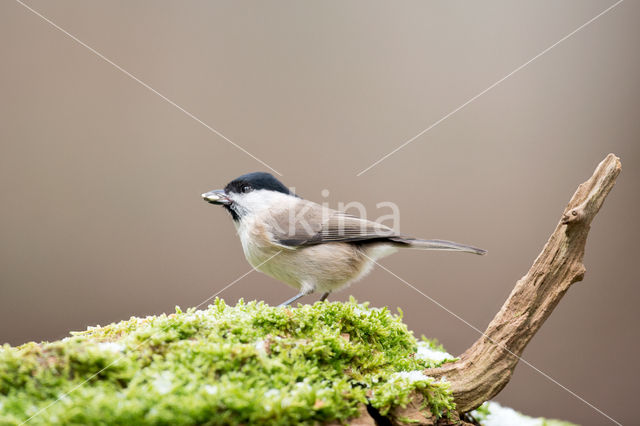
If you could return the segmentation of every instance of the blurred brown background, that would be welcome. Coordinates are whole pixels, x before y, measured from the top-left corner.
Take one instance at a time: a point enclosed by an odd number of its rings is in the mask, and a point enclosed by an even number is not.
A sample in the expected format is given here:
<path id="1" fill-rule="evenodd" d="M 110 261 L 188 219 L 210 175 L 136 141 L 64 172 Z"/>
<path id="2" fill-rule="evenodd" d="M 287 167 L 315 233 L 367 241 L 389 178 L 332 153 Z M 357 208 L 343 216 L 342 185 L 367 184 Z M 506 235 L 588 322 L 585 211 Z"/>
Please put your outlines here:
<path id="1" fill-rule="evenodd" d="M 485 257 L 406 250 L 382 261 L 387 267 L 476 326 L 484 329 L 552 232 L 570 195 L 609 151 L 622 157 L 622 175 L 593 226 L 587 248 L 585 280 L 572 288 L 524 353 L 525 359 L 621 423 L 638 424 L 635 393 L 639 376 L 638 244 L 640 101 L 640 3 L 624 2 L 359 178 L 357 173 L 607 8 L 612 2 L 595 1 L 409 2 L 332 1 L 302 2 L 102 2 L 30 0 L 28 4 L 279 171 L 284 182 L 304 197 L 321 202 L 362 201 L 376 217 L 376 202 L 393 201 L 400 206 L 402 232 L 475 244 L 490 251 Z M 266 168 L 17 3 L 5 0 L 0 5 L 0 344 L 63 338 L 70 330 L 197 305 L 249 270 L 227 213 L 200 200 L 201 192 L 219 187 L 239 174 Z M 476 332 L 378 267 L 368 278 L 331 298 L 342 301 L 352 295 L 375 306 L 401 307 L 415 334 L 437 337 L 451 353 L 459 354 L 478 337 Z M 532 415 L 554 416 L 590 425 L 609 424 L 609 420 L 522 363 L 497 400 Z M 254 272 L 220 295 L 233 304 L 240 297 L 278 303 L 295 294 L 287 286 Z"/>

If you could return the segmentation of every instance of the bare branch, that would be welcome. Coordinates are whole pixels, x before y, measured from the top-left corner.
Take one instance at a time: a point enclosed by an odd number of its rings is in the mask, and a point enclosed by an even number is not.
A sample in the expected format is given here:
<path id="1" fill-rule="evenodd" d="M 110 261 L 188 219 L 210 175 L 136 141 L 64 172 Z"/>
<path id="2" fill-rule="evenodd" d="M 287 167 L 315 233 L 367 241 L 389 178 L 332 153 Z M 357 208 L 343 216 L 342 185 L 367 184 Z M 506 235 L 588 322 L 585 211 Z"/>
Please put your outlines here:
<path id="1" fill-rule="evenodd" d="M 585 271 L 582 261 L 590 225 L 614 185 L 621 168 L 619 159 L 610 153 L 598 166 L 591 178 L 579 186 L 566 208 L 558 225 L 527 274 L 519 280 L 505 303 L 489 325 L 483 336 L 462 354 L 459 361 L 446 364 L 439 368 L 425 371 L 432 377 L 444 377 L 450 382 L 458 412 L 463 413 L 476 408 L 499 393 L 509 381 L 523 350 L 553 310 L 570 286 L 583 278 Z"/>

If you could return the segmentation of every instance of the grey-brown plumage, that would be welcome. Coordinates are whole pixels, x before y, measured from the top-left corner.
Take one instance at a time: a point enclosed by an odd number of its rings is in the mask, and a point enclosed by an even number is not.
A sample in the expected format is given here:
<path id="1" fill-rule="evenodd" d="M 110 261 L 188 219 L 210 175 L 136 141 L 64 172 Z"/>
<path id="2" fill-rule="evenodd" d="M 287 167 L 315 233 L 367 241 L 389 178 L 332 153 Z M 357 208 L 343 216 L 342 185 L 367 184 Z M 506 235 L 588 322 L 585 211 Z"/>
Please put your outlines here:
<path id="1" fill-rule="evenodd" d="M 428 240 L 405 236 L 382 224 L 364 219 L 342 212 L 326 208 L 316 203 L 305 200 L 297 200 L 294 204 L 281 207 L 273 207 L 265 220 L 270 222 L 271 228 L 275 242 L 287 247 L 303 247 L 332 242 L 357 243 L 361 245 L 387 243 L 397 247 L 405 247 L 432 250 L 439 250 L 460 251 L 478 254 L 486 254 L 485 250 L 445 240 Z"/>
<path id="2" fill-rule="evenodd" d="M 296 196 L 274 177 L 266 173 L 253 173 L 239 177 L 228 184 L 224 190 L 212 191 L 202 195 L 208 202 L 225 206 L 233 217 L 247 260 L 257 269 L 298 289 L 298 295 L 283 304 L 288 304 L 305 295 L 318 291 L 323 292 L 322 301 L 331 292 L 345 287 L 368 273 L 376 261 L 402 247 L 429 250 L 444 250 L 483 254 L 485 250 L 462 244 L 441 240 L 424 240 L 403 235 L 384 225 L 327 208 Z"/>

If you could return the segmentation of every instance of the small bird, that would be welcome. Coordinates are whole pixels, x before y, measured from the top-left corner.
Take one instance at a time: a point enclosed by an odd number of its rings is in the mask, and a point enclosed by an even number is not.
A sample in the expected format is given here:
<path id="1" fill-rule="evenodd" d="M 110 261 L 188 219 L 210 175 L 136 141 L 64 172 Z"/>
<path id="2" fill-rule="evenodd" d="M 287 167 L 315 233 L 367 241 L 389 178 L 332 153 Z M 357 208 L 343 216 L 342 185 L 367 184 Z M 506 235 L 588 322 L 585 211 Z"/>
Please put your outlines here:
<path id="1" fill-rule="evenodd" d="M 205 201 L 223 206 L 231 215 L 239 236 L 246 259 L 256 269 L 295 288 L 299 293 L 279 306 L 286 306 L 306 295 L 322 291 L 321 301 L 325 300 L 331 292 L 344 288 L 366 275 L 370 271 L 377 260 L 394 252 L 399 248 L 458 251 L 484 255 L 486 251 L 475 247 L 442 240 L 425 240 L 402 235 L 384 225 L 325 207 L 297 196 L 271 174 L 264 172 L 252 172 L 232 180 L 223 190 L 215 190 L 201 194 Z"/>

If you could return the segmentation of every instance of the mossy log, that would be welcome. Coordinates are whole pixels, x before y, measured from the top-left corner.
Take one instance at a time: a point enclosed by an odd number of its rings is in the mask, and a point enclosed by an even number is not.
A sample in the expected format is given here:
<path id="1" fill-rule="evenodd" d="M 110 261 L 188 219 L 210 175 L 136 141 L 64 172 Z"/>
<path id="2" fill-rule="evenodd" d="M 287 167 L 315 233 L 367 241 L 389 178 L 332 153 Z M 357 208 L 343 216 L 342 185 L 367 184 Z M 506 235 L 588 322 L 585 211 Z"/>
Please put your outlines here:
<path id="1" fill-rule="evenodd" d="M 161 425 L 295 424 L 344 423 L 360 416 L 367 405 L 381 417 L 410 401 L 415 392 L 424 396 L 423 411 L 435 419 L 452 417 L 454 405 L 448 384 L 425 376 L 422 372 L 426 367 L 435 367 L 453 359 L 437 343 L 426 340 L 417 341 L 398 315 L 393 315 L 387 308 L 370 308 L 353 300 L 346 302 L 322 302 L 290 308 L 272 307 L 260 302 L 239 303 L 230 307 L 218 298 L 207 310 L 182 312 L 178 307 L 175 314 L 136 318 L 102 327 L 93 327 L 56 342 L 30 343 L 14 348 L 7 345 L 0 347 L 0 424 L 138 424 Z"/>
<path id="2" fill-rule="evenodd" d="M 449 383 L 425 376 L 423 370 L 456 360 L 437 343 L 426 339 L 416 340 L 398 315 L 393 315 L 387 308 L 371 308 L 354 300 L 344 303 L 319 302 L 294 308 L 279 308 L 256 302 L 240 303 L 231 307 L 218 299 L 205 310 L 177 311 L 173 314 L 135 318 L 102 327 L 97 326 L 55 342 L 29 343 L 16 348 L 6 345 L 0 348 L 0 425 L 39 425 L 62 424 L 102 425 L 233 425 L 266 424 L 278 425 L 331 424 L 335 425 L 416 424 L 442 425 L 463 424 L 456 412 Z"/>

